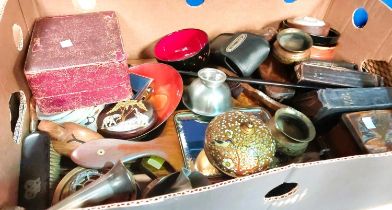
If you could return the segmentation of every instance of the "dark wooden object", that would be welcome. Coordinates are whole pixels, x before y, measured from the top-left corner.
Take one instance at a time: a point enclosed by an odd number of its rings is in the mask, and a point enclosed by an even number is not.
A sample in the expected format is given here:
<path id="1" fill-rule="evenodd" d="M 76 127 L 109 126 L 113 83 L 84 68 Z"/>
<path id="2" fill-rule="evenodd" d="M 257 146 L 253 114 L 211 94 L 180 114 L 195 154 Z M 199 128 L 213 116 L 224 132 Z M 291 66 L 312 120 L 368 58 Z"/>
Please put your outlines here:
<path id="1" fill-rule="evenodd" d="M 354 139 L 343 122 L 340 121 L 333 129 L 324 136 L 323 135 L 323 139 L 332 151 L 333 155 L 337 157 L 343 157 L 356 155 L 361 154 L 363 153 L 356 143 Z"/>
<path id="2" fill-rule="evenodd" d="M 341 67 L 335 67 L 331 66 L 321 65 L 317 63 L 308 63 L 304 62 L 295 66 L 296 79 L 298 84 L 319 86 L 324 87 L 374 87 L 383 86 L 383 82 L 381 77 L 377 75 L 365 72 L 357 71 Z"/>
<path id="3" fill-rule="evenodd" d="M 301 95 L 295 98 L 292 102 L 293 106 L 316 122 L 320 121 L 326 118 L 338 116 L 340 114 L 349 112 L 370 110 L 385 109 L 392 108 L 392 102 L 391 98 L 392 94 L 392 88 L 386 87 L 377 87 L 373 88 L 350 88 L 328 89 L 324 89 L 316 91 L 312 91 Z"/>
<path id="4" fill-rule="evenodd" d="M 358 145 L 362 150 L 363 152 L 370 153 L 380 153 L 390 151 L 392 151 L 392 110 L 373 110 L 369 111 L 365 111 L 343 114 L 342 119 L 345 124 Z"/>
<path id="5" fill-rule="evenodd" d="M 55 123 L 51 121 L 43 120 L 38 124 L 38 130 L 46 132 L 50 136 L 53 147 L 56 151 L 61 154 L 69 157 L 74 149 L 75 149 L 80 145 L 88 141 L 104 138 L 100 134 L 78 124 L 70 122 L 67 122 L 60 125 Z"/>

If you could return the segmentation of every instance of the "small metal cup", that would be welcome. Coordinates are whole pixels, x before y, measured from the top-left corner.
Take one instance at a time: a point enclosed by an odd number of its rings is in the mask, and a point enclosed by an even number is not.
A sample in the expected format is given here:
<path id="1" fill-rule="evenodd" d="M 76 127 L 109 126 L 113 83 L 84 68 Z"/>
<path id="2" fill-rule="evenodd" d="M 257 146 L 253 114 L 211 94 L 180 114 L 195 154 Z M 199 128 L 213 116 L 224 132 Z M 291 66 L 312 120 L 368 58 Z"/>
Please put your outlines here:
<path id="1" fill-rule="evenodd" d="M 278 33 L 277 37 L 277 41 L 282 48 L 290 52 L 302 52 L 309 49 L 313 46 L 313 42 L 311 37 L 310 36 L 310 35 L 299 29 L 292 28 L 289 28 L 282 30 Z"/>
<path id="2" fill-rule="evenodd" d="M 273 46 L 273 54 L 276 59 L 285 64 L 289 64 L 306 60 L 310 57 L 310 49 L 313 45 L 312 37 L 306 33 L 299 29 L 292 28 L 288 28 L 283 30 L 278 33 L 277 38 Z"/>
<path id="3" fill-rule="evenodd" d="M 231 94 L 229 86 L 225 83 L 226 77 L 225 73 L 217 69 L 211 68 L 202 68 L 198 73 L 198 78 L 193 81 L 185 90 L 183 96 L 183 102 L 186 107 L 195 113 L 203 116 L 207 116 L 211 117 L 216 116 L 224 112 L 228 111 L 232 109 L 232 101 Z"/>
<path id="4" fill-rule="evenodd" d="M 274 117 L 267 123 L 277 144 L 277 151 L 289 156 L 296 156 L 300 155 L 305 152 L 309 142 L 315 138 L 316 133 L 315 128 L 312 122 L 305 115 L 298 111 L 292 108 L 281 108 L 276 112 Z"/>

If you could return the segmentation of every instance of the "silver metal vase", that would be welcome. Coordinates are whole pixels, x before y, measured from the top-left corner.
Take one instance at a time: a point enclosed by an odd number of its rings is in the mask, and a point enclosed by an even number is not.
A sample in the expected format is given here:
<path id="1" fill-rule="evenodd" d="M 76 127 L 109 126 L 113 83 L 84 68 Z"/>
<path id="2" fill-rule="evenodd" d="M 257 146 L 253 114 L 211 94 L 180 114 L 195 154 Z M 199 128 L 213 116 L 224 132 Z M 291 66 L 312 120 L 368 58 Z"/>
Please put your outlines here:
<path id="1" fill-rule="evenodd" d="M 185 106 L 192 111 L 197 114 L 204 116 L 213 117 L 225 112 L 232 110 L 232 101 L 231 94 L 229 86 L 225 83 L 226 77 L 225 73 L 217 69 L 211 68 L 204 68 L 198 71 L 198 78 L 193 81 L 185 90 L 182 99 Z"/>

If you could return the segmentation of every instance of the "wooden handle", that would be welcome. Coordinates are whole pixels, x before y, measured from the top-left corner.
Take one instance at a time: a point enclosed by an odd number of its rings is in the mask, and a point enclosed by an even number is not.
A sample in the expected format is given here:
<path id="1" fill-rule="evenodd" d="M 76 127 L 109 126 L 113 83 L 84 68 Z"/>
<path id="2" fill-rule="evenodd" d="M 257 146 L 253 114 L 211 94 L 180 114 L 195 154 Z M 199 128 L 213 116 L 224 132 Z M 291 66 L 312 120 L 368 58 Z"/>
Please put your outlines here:
<path id="1" fill-rule="evenodd" d="M 58 124 L 51 121 L 45 120 L 43 120 L 39 123 L 38 128 L 41 131 L 47 132 L 50 136 L 50 137 L 55 139 L 59 141 L 64 141 L 63 136 L 67 135 L 66 134 L 66 130 Z"/>
<path id="2" fill-rule="evenodd" d="M 78 124 L 70 122 L 67 122 L 60 125 L 55 123 L 51 121 L 44 120 L 39 123 L 38 128 L 41 131 L 47 132 L 51 138 L 54 149 L 59 153 L 63 155 L 70 156 L 74 149 L 76 149 L 79 145 L 92 140 L 103 139 L 102 135 Z"/>
<path id="3" fill-rule="evenodd" d="M 241 85 L 244 89 L 244 94 L 250 97 L 254 100 L 258 102 L 256 103 L 262 104 L 266 106 L 270 109 L 274 111 L 278 110 L 278 109 L 287 107 L 287 106 L 276 101 L 271 98 L 262 92 L 254 88 L 248 84 L 246 83 L 241 83 Z M 220 70 L 222 70 L 225 74 L 230 75 L 228 76 L 238 77 L 236 74 L 222 67 L 216 67 Z"/>
<path id="4" fill-rule="evenodd" d="M 37 129 L 38 119 L 36 111 L 36 102 L 34 98 L 32 97 L 31 96 L 29 106 L 30 122 L 30 132 L 32 133 L 36 131 Z"/>
<path id="5" fill-rule="evenodd" d="M 134 160 L 138 158 L 152 156 L 158 156 L 166 160 L 173 166 L 176 161 L 177 156 L 170 153 L 178 151 L 173 151 L 173 147 L 167 143 L 167 137 L 159 137 L 153 140 L 145 142 L 136 142 L 114 139 L 103 139 L 95 141 L 91 141 L 81 145 L 72 153 L 71 158 L 75 163 L 83 167 L 90 168 L 102 168 L 110 164 L 114 164 L 119 160 L 126 161 L 124 162 Z"/>

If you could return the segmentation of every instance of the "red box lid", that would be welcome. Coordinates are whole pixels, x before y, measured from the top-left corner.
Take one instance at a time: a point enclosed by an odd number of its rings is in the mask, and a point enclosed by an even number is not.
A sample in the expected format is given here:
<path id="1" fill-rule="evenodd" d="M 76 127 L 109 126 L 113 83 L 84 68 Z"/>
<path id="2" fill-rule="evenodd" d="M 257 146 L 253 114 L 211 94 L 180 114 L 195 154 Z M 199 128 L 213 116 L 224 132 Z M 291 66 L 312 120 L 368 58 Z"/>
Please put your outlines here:
<path id="1" fill-rule="evenodd" d="M 119 61 L 124 61 L 126 58 L 122 42 L 118 21 L 116 15 L 113 11 L 100 12 L 77 15 L 50 17 L 42 18 L 36 22 L 34 28 L 28 54 L 25 65 L 25 74 L 33 74 L 41 71 L 54 70 L 58 70 L 64 68 L 69 68 L 87 65 Z"/>

